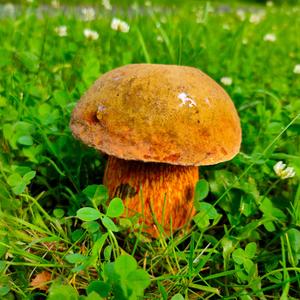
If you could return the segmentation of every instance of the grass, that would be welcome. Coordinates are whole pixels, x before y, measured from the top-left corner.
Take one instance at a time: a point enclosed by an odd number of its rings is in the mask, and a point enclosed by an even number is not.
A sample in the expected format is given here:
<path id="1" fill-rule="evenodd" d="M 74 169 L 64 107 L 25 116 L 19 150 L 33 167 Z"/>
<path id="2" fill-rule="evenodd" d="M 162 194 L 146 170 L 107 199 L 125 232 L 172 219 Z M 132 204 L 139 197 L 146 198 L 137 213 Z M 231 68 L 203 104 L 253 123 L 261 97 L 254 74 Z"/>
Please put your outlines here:
<path id="1" fill-rule="evenodd" d="M 57 14 L 38 17 L 29 10 L 30 4 L 23 3 L 17 17 L 2 17 L 0 29 L 0 117 L 0 299 L 103 299 L 280 299 L 300 299 L 300 187 L 299 183 L 300 165 L 300 75 L 293 72 L 295 65 L 300 63 L 300 10 L 292 6 L 256 7 L 265 11 L 263 19 L 257 24 L 249 23 L 250 7 L 246 6 L 246 19 L 241 21 L 236 12 L 240 5 L 236 4 L 226 13 L 212 13 L 211 8 L 218 10 L 219 4 L 208 5 L 201 2 L 188 2 L 175 7 L 170 5 L 168 9 L 157 10 L 152 6 L 142 7 L 142 11 L 116 9 L 111 12 L 101 10 L 95 21 L 84 22 L 77 15 L 64 13 L 57 8 Z M 107 203 L 107 191 L 101 184 L 106 157 L 82 145 L 72 137 L 69 127 L 70 114 L 78 99 L 99 75 L 120 65 L 145 62 L 190 65 L 203 70 L 218 82 L 224 77 L 232 77 L 233 83 L 225 88 L 232 98 L 241 117 L 243 140 L 241 153 L 230 162 L 214 166 L 200 168 L 201 179 L 196 189 L 196 205 L 198 213 L 191 226 L 165 239 L 163 232 L 159 239 L 151 241 L 136 230 L 135 220 L 121 218 L 122 202 Z M 296 177 L 282 180 L 274 173 L 273 167 L 280 159 L 296 170 Z M 111 18 L 117 16 L 131 24 L 129 33 L 114 32 L 110 27 Z M 99 40 L 87 40 L 83 34 L 83 28 L 91 28 L 99 33 Z M 60 38 L 53 29 L 65 24 L 69 34 Z M 276 35 L 275 42 L 263 41 L 268 32 Z M 41 284 L 34 284 L 34 278 Z"/>

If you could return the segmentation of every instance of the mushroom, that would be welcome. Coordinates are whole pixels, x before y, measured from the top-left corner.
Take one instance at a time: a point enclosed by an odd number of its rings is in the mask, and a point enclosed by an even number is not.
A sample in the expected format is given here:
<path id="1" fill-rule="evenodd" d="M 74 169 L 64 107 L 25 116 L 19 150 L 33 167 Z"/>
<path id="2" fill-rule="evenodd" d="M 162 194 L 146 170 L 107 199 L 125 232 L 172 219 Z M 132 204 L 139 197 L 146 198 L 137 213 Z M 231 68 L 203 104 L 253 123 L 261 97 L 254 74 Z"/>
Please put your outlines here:
<path id="1" fill-rule="evenodd" d="M 239 152 L 241 140 L 241 131 L 239 117 L 232 101 L 225 91 L 211 78 L 196 68 L 184 66 L 153 64 L 131 64 L 114 69 L 101 76 L 79 101 L 72 114 L 70 126 L 75 137 L 88 145 L 108 154 L 108 159 L 103 180 L 108 189 L 110 197 L 120 197 L 124 202 L 127 216 L 139 215 L 138 222 L 143 224 L 143 230 L 155 238 L 159 233 L 158 224 L 160 224 L 167 234 L 182 227 L 190 221 L 195 212 L 193 203 L 195 185 L 198 180 L 198 166 L 215 164 L 229 160 Z"/>

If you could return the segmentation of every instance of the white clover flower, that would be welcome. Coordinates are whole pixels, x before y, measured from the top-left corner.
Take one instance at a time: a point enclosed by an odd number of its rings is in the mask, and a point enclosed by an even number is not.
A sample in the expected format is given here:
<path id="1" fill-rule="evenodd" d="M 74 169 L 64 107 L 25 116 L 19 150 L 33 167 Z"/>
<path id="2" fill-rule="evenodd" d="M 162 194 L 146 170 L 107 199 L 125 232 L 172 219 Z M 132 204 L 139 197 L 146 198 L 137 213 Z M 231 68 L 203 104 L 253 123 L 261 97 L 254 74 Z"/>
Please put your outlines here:
<path id="1" fill-rule="evenodd" d="M 95 12 L 94 8 L 90 7 L 85 7 L 87 8 L 82 8 L 81 12 L 82 12 L 84 22 L 85 21 L 90 21 L 94 20 L 96 16 L 96 12 Z"/>
<path id="2" fill-rule="evenodd" d="M 276 39 L 276 35 L 272 33 L 269 33 L 265 35 L 263 39 L 264 41 L 271 42 L 275 42 L 277 38 Z"/>
<path id="3" fill-rule="evenodd" d="M 105 9 L 108 10 L 112 10 L 112 6 L 110 2 L 110 0 L 102 0 L 102 4 Z"/>
<path id="4" fill-rule="evenodd" d="M 258 24 L 261 20 L 260 16 L 257 14 L 251 14 L 250 19 L 249 17 L 249 22 L 254 24 Z"/>
<path id="5" fill-rule="evenodd" d="M 94 31 L 90 29 L 84 29 L 83 33 L 86 38 L 92 40 L 96 40 L 100 37 L 99 36 L 98 32 Z"/>
<path id="6" fill-rule="evenodd" d="M 157 41 L 161 43 L 164 41 L 162 36 L 160 35 L 159 34 L 156 38 Z"/>
<path id="7" fill-rule="evenodd" d="M 117 18 L 113 18 L 111 24 L 111 28 L 116 31 L 119 31 L 125 33 L 129 32 L 130 28 L 130 27 L 126 22 L 121 20 Z"/>
<path id="8" fill-rule="evenodd" d="M 56 9 L 58 9 L 60 6 L 60 2 L 57 0 L 52 0 L 51 2 L 51 6 Z"/>
<path id="9" fill-rule="evenodd" d="M 261 22 L 265 16 L 265 14 L 262 10 L 261 12 L 251 14 L 249 20 L 249 22 L 253 24 L 257 24 Z"/>
<path id="10" fill-rule="evenodd" d="M 286 167 L 286 163 L 285 165 L 282 161 L 278 161 L 274 166 L 273 169 L 277 176 L 281 178 L 281 179 L 285 179 L 294 177 L 296 174 L 293 167 Z"/>
<path id="11" fill-rule="evenodd" d="M 67 30 L 67 26 L 63 25 L 61 26 L 59 26 L 54 29 L 54 30 L 58 36 L 63 37 L 67 36 L 68 34 Z"/>
<path id="12" fill-rule="evenodd" d="M 227 86 L 230 86 L 231 85 L 233 81 L 231 77 L 222 77 L 220 81 L 221 81 L 221 83 Z"/>
<path id="13" fill-rule="evenodd" d="M 5 16 L 8 16 L 13 17 L 15 14 L 15 7 L 12 3 L 8 3 L 4 5 L 3 8 L 3 12 Z"/>
<path id="14" fill-rule="evenodd" d="M 298 74 L 300 74 L 300 64 L 297 64 L 294 66 L 293 73 Z"/>
<path id="15" fill-rule="evenodd" d="M 267 1 L 266 4 L 267 7 L 271 7 L 275 4 L 271 1 Z"/>
<path id="16" fill-rule="evenodd" d="M 242 21 L 244 21 L 246 19 L 246 15 L 245 10 L 241 9 L 237 9 L 236 14 L 238 18 Z"/>

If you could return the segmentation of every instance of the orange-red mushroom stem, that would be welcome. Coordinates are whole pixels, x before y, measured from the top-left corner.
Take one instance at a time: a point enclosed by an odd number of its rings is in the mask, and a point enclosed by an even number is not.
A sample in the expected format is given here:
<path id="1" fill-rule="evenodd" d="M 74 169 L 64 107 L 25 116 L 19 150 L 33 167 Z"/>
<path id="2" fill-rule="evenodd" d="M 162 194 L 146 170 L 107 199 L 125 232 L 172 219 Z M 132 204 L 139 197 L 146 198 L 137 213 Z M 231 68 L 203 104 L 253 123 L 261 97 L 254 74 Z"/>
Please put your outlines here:
<path id="1" fill-rule="evenodd" d="M 124 215 L 130 217 L 139 213 L 139 223 L 143 224 L 143 232 L 147 232 L 153 237 L 157 237 L 159 233 L 158 224 L 161 225 L 162 229 L 168 234 L 182 227 L 190 221 L 195 212 L 193 203 L 194 197 L 194 188 L 198 179 L 198 167 L 190 166 L 179 166 L 162 163 L 146 163 L 139 161 L 130 161 L 117 158 L 113 156 L 109 156 L 104 176 L 104 184 L 108 187 L 110 198 L 119 197 L 123 200 L 126 209 Z"/>

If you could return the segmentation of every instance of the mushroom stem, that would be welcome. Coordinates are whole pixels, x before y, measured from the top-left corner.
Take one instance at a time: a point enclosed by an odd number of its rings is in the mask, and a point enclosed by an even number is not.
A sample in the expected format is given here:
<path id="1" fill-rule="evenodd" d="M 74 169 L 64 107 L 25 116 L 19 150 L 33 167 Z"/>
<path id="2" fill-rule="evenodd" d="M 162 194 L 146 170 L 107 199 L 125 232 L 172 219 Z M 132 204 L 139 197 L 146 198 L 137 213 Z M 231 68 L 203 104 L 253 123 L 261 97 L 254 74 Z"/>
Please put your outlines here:
<path id="1" fill-rule="evenodd" d="M 159 232 L 156 224 L 159 223 L 167 234 L 180 228 L 189 222 L 195 213 L 193 202 L 195 185 L 198 179 L 198 167 L 190 166 L 180 166 L 161 163 L 146 163 L 138 161 L 129 161 L 117 158 L 113 156 L 109 156 L 104 175 L 104 183 L 108 188 L 110 197 L 120 197 L 124 202 L 126 209 L 124 215 L 130 217 L 136 214 L 140 214 L 139 222 L 144 224 L 143 231 L 148 233 L 153 237 L 157 237 Z"/>

